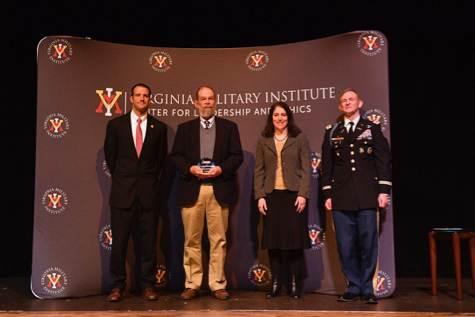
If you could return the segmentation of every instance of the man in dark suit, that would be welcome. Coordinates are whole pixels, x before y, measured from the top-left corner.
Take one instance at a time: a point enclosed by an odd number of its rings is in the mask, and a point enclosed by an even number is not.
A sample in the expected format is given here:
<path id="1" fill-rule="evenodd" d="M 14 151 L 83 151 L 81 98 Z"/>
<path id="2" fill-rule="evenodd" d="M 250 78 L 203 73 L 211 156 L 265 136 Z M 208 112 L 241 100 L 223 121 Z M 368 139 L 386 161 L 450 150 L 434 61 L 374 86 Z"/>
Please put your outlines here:
<path id="1" fill-rule="evenodd" d="M 158 193 L 159 177 L 167 151 L 167 128 L 165 124 L 147 114 L 151 93 L 150 88 L 143 84 L 138 84 L 133 87 L 130 99 L 133 106 L 130 112 L 108 122 L 104 146 L 105 158 L 112 177 L 112 184 L 110 196 L 111 218 L 111 229 L 113 233 L 113 240 L 110 263 L 110 272 L 114 280 L 113 290 L 108 298 L 109 301 L 120 301 L 126 285 L 126 259 L 127 247 L 133 223 L 138 223 L 142 246 L 141 263 L 142 277 L 141 284 L 143 297 L 148 300 L 156 300 L 157 296 L 153 290 L 156 280 L 156 242 L 158 223 Z"/>
<path id="2" fill-rule="evenodd" d="M 182 217 L 185 232 L 184 267 L 186 276 L 185 289 L 181 296 L 184 300 L 195 298 L 201 286 L 203 273 L 202 262 L 202 234 L 206 217 L 210 246 L 209 275 L 209 286 L 214 296 L 219 299 L 228 299 L 229 295 L 225 290 L 227 283 L 224 272 L 224 268 L 226 253 L 226 232 L 228 224 L 229 205 L 237 203 L 237 196 L 236 171 L 243 161 L 243 154 L 237 125 L 231 121 L 214 116 L 217 102 L 214 90 L 209 87 L 201 87 L 196 94 L 195 106 L 199 111 L 200 117 L 196 119 L 183 123 L 178 126 L 171 156 L 171 161 L 181 175 L 178 185 L 177 202 L 181 207 Z"/>
<path id="3" fill-rule="evenodd" d="M 340 98 L 339 108 L 343 113 L 344 120 L 336 125 L 327 127 L 322 148 L 322 182 L 326 208 L 332 212 L 341 267 L 347 281 L 347 291 L 339 297 L 339 301 L 356 301 L 361 294 L 365 303 L 377 304 L 377 299 L 375 295 L 377 276 L 379 242 L 378 237 L 379 219 L 378 208 L 386 208 L 391 188 L 391 154 L 388 142 L 384 136 L 378 123 L 361 118 L 359 111 L 363 104 L 356 91 L 348 89 L 343 92 Z M 360 251 L 357 255 L 358 246 Z M 357 261 L 360 256 L 361 262 Z"/>

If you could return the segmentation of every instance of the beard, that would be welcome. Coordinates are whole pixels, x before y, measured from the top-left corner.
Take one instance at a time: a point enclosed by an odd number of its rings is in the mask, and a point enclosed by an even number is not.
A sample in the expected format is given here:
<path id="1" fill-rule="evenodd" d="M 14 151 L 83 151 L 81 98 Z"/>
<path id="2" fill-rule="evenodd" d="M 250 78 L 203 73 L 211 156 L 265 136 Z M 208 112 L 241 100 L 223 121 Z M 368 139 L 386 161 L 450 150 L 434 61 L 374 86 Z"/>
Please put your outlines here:
<path id="1" fill-rule="evenodd" d="M 211 108 L 207 108 L 205 109 L 199 109 L 200 116 L 204 118 L 208 118 L 212 117 L 215 113 L 215 109 Z"/>

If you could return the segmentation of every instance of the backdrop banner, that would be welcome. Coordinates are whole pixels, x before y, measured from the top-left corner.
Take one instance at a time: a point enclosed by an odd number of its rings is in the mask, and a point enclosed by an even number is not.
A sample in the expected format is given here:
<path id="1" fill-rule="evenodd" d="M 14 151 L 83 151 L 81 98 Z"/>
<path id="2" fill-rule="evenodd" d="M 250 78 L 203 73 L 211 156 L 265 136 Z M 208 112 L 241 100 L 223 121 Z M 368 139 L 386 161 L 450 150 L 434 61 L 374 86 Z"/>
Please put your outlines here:
<path id="1" fill-rule="evenodd" d="M 321 193 L 320 174 L 321 147 L 326 126 L 337 122 L 341 116 L 338 104 L 340 94 L 348 87 L 358 91 L 364 103 L 361 114 L 374 122 L 379 122 L 386 137 L 390 139 L 387 43 L 385 36 L 376 30 L 349 33 L 327 38 L 285 45 L 223 49 L 189 49 L 122 45 L 66 36 L 45 37 L 38 45 L 38 100 L 34 237 L 31 288 L 36 297 L 47 299 L 104 294 L 110 291 L 109 259 L 113 236 L 110 225 L 110 211 L 108 203 L 111 181 L 104 157 L 103 147 L 107 122 L 130 111 L 130 89 L 136 83 L 146 83 L 152 90 L 149 114 L 168 125 L 168 149 L 171 150 L 178 124 L 199 117 L 193 102 L 197 88 L 204 85 L 213 87 L 218 95 L 217 115 L 238 123 L 245 161 L 238 170 L 239 202 L 231 209 L 225 270 L 229 289 L 260 290 L 270 289 L 272 276 L 266 250 L 261 250 L 262 219 L 253 196 L 253 172 L 257 143 L 271 105 L 278 101 L 287 102 L 295 115 L 295 122 L 308 137 L 312 153 L 312 193 L 309 202 L 309 236 L 313 247 L 305 252 L 304 291 L 335 294 L 344 292 L 346 285 L 339 265 L 331 213 L 325 210 Z M 157 290 L 182 290 L 184 286 L 183 252 L 184 236 L 180 208 L 176 203 L 177 173 L 167 159 L 161 179 L 161 203 L 158 245 L 159 259 L 157 267 Z M 392 201 L 380 215 L 380 257 L 377 297 L 387 297 L 395 291 Z M 131 239 L 127 258 L 128 282 L 131 292 L 140 288 L 140 265 L 136 265 L 134 251 L 141 247 Z M 202 287 L 207 287 L 207 257 L 205 253 L 205 277 Z M 208 244 L 206 234 L 203 241 L 205 251 Z"/>

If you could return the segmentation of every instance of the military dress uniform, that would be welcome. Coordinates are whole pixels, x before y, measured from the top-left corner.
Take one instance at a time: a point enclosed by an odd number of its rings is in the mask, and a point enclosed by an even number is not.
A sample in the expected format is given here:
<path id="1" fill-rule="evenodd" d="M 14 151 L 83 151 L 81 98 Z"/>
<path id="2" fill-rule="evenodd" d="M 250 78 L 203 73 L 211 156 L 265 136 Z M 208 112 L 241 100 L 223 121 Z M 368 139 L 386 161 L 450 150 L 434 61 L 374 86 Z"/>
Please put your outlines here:
<path id="1" fill-rule="evenodd" d="M 391 186 L 391 153 L 388 141 L 384 136 L 379 124 L 360 117 L 351 137 L 344 125 L 344 121 L 332 126 L 327 126 L 322 149 L 322 183 L 325 200 L 331 198 L 337 245 L 341 267 L 347 281 L 347 291 L 357 295 L 374 294 L 376 289 L 379 244 L 378 239 L 378 194 L 390 194 Z M 361 253 L 361 264 L 358 263 L 357 249 L 355 245 L 358 239 Z"/>

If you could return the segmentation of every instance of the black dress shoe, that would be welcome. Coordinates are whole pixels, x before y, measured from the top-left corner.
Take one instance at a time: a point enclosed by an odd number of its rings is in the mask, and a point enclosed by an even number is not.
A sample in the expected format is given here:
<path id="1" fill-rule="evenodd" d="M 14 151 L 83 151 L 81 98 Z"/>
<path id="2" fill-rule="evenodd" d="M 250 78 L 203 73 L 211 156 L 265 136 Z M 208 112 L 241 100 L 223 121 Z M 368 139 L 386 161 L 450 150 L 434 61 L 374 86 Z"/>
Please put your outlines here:
<path id="1" fill-rule="evenodd" d="M 375 294 L 371 293 L 367 293 L 369 294 L 364 295 L 363 298 L 364 303 L 369 304 L 377 304 L 378 302 L 377 298 L 376 298 Z"/>
<path id="2" fill-rule="evenodd" d="M 350 292 L 346 292 L 338 297 L 338 301 L 347 302 L 358 300 L 359 296 L 355 294 Z"/>
<path id="3" fill-rule="evenodd" d="M 277 277 L 273 277 L 272 287 L 269 293 L 267 294 L 266 295 L 266 299 L 269 299 L 279 297 L 281 291 L 282 285 L 279 278 Z"/>
<path id="4" fill-rule="evenodd" d="M 302 297 L 299 290 L 298 284 L 298 280 L 296 276 L 292 276 L 291 281 L 291 288 L 290 293 L 289 295 L 292 299 L 297 300 L 301 299 Z"/>

